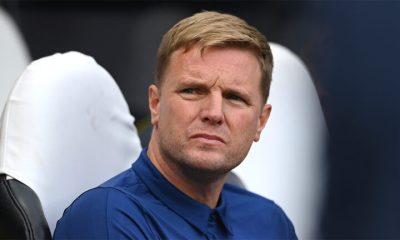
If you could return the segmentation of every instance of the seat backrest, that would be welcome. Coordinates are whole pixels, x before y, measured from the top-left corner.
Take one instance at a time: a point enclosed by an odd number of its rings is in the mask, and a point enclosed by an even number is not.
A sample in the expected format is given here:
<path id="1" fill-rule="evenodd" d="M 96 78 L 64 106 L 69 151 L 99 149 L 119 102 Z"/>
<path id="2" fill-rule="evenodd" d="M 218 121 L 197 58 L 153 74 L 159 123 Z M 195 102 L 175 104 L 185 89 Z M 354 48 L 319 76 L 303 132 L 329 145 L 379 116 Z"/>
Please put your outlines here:
<path id="1" fill-rule="evenodd" d="M 128 169 L 139 154 L 141 149 L 140 141 L 134 123 L 134 117 L 130 114 L 128 106 L 120 90 L 111 75 L 92 58 L 77 52 L 71 52 L 63 54 L 57 54 L 39 59 L 30 64 L 16 83 L 7 101 L 1 124 L 0 141 L 0 173 L 27 186 L 37 195 L 41 204 L 51 232 L 53 232 L 57 221 L 61 216 L 64 210 L 82 192 L 99 184 L 122 171 Z"/>
<path id="2" fill-rule="evenodd" d="M 304 64 L 293 52 L 278 44 L 271 43 L 271 47 L 274 58 L 274 66 L 269 101 L 272 105 L 272 111 L 266 127 L 263 131 L 259 142 L 253 144 L 248 155 L 242 164 L 234 170 L 243 181 L 247 189 L 276 201 L 285 211 L 293 222 L 300 239 L 314 239 L 317 228 L 319 208 L 321 202 L 323 182 L 323 167 L 324 141 L 327 134 L 327 129 L 318 95 L 311 77 Z"/>

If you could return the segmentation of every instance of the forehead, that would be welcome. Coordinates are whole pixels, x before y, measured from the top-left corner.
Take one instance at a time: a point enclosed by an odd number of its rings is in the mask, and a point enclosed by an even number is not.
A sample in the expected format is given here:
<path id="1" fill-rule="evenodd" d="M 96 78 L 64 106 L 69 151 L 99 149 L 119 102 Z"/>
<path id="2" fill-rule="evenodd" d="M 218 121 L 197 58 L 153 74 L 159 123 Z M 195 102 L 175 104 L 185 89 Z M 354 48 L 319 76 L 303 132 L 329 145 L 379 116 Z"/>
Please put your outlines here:
<path id="1" fill-rule="evenodd" d="M 177 77 L 172 75 L 180 74 L 193 75 L 190 77 L 198 77 L 204 79 L 216 77 L 220 77 L 227 81 L 239 84 L 239 83 L 248 84 L 255 83 L 258 88 L 261 80 L 261 66 L 257 57 L 252 50 L 233 47 L 208 47 L 201 50 L 200 46 L 195 45 L 188 49 L 181 48 L 175 51 L 171 56 L 166 72 L 169 77 Z"/>

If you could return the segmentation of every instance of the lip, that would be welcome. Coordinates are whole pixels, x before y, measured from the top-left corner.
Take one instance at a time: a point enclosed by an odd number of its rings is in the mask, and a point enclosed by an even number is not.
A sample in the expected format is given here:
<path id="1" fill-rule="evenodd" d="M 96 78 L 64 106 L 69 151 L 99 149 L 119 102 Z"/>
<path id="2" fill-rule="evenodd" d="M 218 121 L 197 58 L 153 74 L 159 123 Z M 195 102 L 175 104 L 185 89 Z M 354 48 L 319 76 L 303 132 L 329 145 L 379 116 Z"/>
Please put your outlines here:
<path id="1" fill-rule="evenodd" d="M 196 134 L 190 137 L 193 139 L 198 139 L 211 142 L 217 141 L 218 142 L 225 144 L 225 140 L 222 138 L 216 135 L 202 133 Z"/>

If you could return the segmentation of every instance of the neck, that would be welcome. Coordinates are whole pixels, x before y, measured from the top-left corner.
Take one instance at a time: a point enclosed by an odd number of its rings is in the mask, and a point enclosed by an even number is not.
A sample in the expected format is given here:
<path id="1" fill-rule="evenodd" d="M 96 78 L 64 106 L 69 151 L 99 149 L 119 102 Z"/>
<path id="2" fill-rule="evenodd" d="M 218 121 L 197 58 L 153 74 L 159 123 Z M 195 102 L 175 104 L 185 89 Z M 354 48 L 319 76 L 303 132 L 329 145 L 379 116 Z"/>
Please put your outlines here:
<path id="1" fill-rule="evenodd" d="M 162 156 L 158 144 L 154 140 L 150 140 L 147 154 L 153 164 L 162 175 L 173 185 L 178 189 L 193 199 L 210 207 L 210 208 L 214 208 L 217 206 L 220 194 L 225 180 L 225 176 L 213 177 L 206 176 L 187 169 L 183 169 L 172 161 L 169 161 Z"/>

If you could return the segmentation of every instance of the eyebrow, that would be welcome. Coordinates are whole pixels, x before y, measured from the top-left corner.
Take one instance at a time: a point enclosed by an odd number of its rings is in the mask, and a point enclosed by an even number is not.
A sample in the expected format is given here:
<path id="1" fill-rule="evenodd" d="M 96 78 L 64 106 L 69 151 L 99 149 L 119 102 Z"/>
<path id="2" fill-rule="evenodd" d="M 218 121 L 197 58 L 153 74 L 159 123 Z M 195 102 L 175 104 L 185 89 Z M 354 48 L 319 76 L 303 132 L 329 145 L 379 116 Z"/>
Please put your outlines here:
<path id="1" fill-rule="evenodd" d="M 192 78 L 181 78 L 180 81 L 179 88 L 186 87 L 190 87 L 202 89 L 210 89 L 209 84 L 202 80 L 194 78 L 190 77 Z M 229 94 L 237 95 L 237 96 L 241 97 L 245 100 L 250 103 L 251 99 L 251 93 L 237 87 L 236 88 L 232 87 L 226 88 L 223 87 L 222 91 L 224 95 Z"/>
<path id="2" fill-rule="evenodd" d="M 197 88 L 208 89 L 209 87 L 209 85 L 205 82 L 199 79 L 193 78 L 186 78 L 184 77 L 178 80 L 180 81 L 179 84 L 177 86 L 179 87 L 177 88 L 188 87 L 192 87 Z"/>

